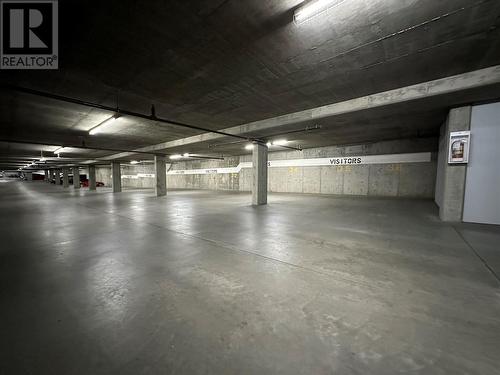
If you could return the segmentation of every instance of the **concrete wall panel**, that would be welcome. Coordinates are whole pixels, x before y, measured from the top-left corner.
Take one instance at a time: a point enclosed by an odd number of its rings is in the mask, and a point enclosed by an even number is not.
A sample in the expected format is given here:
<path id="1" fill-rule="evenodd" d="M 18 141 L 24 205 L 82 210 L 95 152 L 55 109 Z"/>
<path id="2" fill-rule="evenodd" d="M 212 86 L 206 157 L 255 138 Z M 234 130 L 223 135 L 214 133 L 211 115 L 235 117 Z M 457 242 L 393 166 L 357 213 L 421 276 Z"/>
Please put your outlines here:
<path id="1" fill-rule="evenodd" d="M 309 193 L 359 195 L 382 196 L 422 197 L 431 198 L 434 191 L 436 168 L 436 161 L 428 163 L 380 165 L 345 166 L 300 167 L 268 168 L 268 191 L 273 192 Z M 437 151 L 437 141 L 434 137 L 430 139 L 392 141 L 363 145 L 344 147 L 327 147 L 308 149 L 301 151 L 281 151 L 269 153 L 269 160 L 287 160 L 307 158 L 313 158 L 336 157 L 346 155 L 371 155 L 401 153 Z M 242 169 L 239 174 L 199 175 L 169 175 L 170 188 L 182 188 L 243 191 L 251 191 L 252 181 L 252 169 Z M 177 163 L 172 168 L 177 170 L 188 169 L 227 167 L 235 167 L 241 162 L 248 162 L 252 160 L 250 155 L 243 155 L 239 157 L 232 157 L 223 161 L 194 161 Z"/>
<path id="2" fill-rule="evenodd" d="M 268 188 L 270 192 L 288 192 L 287 182 L 288 178 L 288 168 L 269 168 L 268 174 L 269 182 Z"/>
<path id="3" fill-rule="evenodd" d="M 321 193 L 321 167 L 308 167 L 303 169 L 303 193 L 308 193 L 317 194 Z"/>
<path id="4" fill-rule="evenodd" d="M 293 193 L 303 193 L 303 173 L 304 167 L 288 167 L 287 170 L 286 188 L 286 192 Z"/>
<path id="5" fill-rule="evenodd" d="M 440 173 L 437 185 L 438 188 L 435 200 L 439 205 L 440 211 L 439 211 L 441 220 L 451 222 L 457 222 L 462 221 L 463 206 L 465 189 L 466 169 L 466 165 L 460 164 L 449 164 L 446 162 L 441 164 L 439 169 Z M 447 160 L 448 155 L 449 139 L 450 133 L 456 131 L 465 131 L 470 130 L 470 124 L 472 107 L 466 106 L 450 110 L 447 120 L 441 133 L 442 141 L 438 158 L 440 161 Z"/>
<path id="6" fill-rule="evenodd" d="M 414 163 L 401 165 L 399 191 L 399 196 L 406 197 L 411 197 L 426 198 L 434 196 L 436 175 L 437 171 L 437 165 L 434 161 L 433 163 Z"/>
<path id="7" fill-rule="evenodd" d="M 330 167 L 324 166 L 326 167 L 321 167 L 321 187 L 320 194 L 336 194 L 340 195 L 343 194 L 344 175 L 343 171 L 343 167 L 338 167 L 334 166 Z"/>
<path id="8" fill-rule="evenodd" d="M 110 187 L 112 186 L 111 175 L 111 168 L 107 166 L 106 167 L 102 166 L 96 166 L 96 181 L 104 183 L 105 188 L 106 187 Z"/>
<path id="9" fill-rule="evenodd" d="M 368 186 L 370 167 L 369 165 L 361 165 L 359 166 L 345 166 L 341 167 L 343 170 L 344 176 L 343 195 L 368 195 Z"/>
<path id="10" fill-rule="evenodd" d="M 238 176 L 239 182 L 239 191 L 247 191 L 247 192 L 251 191 L 252 187 L 252 171 L 249 169 L 244 169 L 242 170 L 241 170 Z"/>
<path id="11" fill-rule="evenodd" d="M 384 165 L 371 165 L 369 169 L 369 178 L 368 195 L 373 196 L 398 196 L 398 191 L 400 179 L 400 172 L 402 165 L 398 164 L 386 164 Z"/>

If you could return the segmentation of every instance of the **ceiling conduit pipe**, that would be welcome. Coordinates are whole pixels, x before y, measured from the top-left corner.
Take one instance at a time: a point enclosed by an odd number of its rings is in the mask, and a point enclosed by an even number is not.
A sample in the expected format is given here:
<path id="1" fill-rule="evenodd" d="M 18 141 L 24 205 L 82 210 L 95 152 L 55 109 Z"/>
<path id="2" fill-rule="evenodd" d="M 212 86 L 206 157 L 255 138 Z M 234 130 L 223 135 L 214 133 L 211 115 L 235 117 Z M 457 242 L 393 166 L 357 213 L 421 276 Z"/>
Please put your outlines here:
<path id="1" fill-rule="evenodd" d="M 151 115 L 148 115 L 132 111 L 125 110 L 118 107 L 113 107 L 64 96 L 41 91 L 18 86 L 9 84 L 2 84 L 0 88 L 23 93 L 47 98 L 55 100 L 89 107 L 103 110 L 113 112 L 116 114 L 125 115 L 154 121 L 171 125 L 205 132 L 213 133 L 229 137 L 239 138 L 248 141 L 261 141 L 260 139 L 242 136 L 224 132 L 187 124 L 162 118 L 156 116 L 154 106 L 152 106 Z"/>

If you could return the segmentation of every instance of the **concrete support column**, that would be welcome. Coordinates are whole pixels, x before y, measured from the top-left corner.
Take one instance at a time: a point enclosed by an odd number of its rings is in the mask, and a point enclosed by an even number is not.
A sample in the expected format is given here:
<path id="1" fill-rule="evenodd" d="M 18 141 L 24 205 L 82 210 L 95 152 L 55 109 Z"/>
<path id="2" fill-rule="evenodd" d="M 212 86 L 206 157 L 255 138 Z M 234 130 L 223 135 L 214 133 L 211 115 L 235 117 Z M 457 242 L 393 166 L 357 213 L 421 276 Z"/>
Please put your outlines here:
<path id="1" fill-rule="evenodd" d="M 263 205 L 267 204 L 267 196 L 268 174 L 268 150 L 267 146 L 259 143 L 254 143 L 253 154 L 252 158 L 253 164 L 252 204 L 255 205 Z"/>
<path id="2" fill-rule="evenodd" d="M 54 170 L 55 174 L 55 185 L 58 186 L 61 184 L 60 171 L 61 170 L 58 169 Z"/>
<path id="3" fill-rule="evenodd" d="M 49 170 L 45 170 L 45 182 L 47 182 L 47 184 L 50 180 L 49 174 Z"/>
<path id="4" fill-rule="evenodd" d="M 69 169 L 68 167 L 64 167 L 62 168 L 63 178 L 63 186 L 64 188 L 68 188 L 69 186 Z"/>
<path id="5" fill-rule="evenodd" d="M 112 176 L 112 180 L 113 192 L 122 192 L 121 175 L 120 163 L 118 162 L 112 162 L 111 164 Z"/>
<path id="6" fill-rule="evenodd" d="M 88 177 L 89 181 L 89 190 L 96 190 L 96 169 L 94 165 L 91 165 L 87 168 L 89 168 L 89 173 Z"/>
<path id="7" fill-rule="evenodd" d="M 438 176 L 442 182 L 442 200 L 439 212 L 441 220 L 449 222 L 458 222 L 462 221 L 467 165 L 465 164 L 448 164 L 448 154 L 450 138 L 450 133 L 457 131 L 466 131 L 470 130 L 472 106 L 467 106 L 450 110 L 447 121 L 442 130 L 441 138 L 440 142 L 443 146 L 440 151 L 445 153 L 439 157 L 444 158 L 442 165 L 442 176 Z"/>
<path id="8" fill-rule="evenodd" d="M 166 174 L 166 156 L 161 156 L 155 155 L 154 160 L 156 180 L 155 187 L 155 192 L 158 197 L 167 195 Z"/>
<path id="9" fill-rule="evenodd" d="M 73 167 L 73 183 L 74 189 L 80 189 L 80 179 L 79 168 L 80 167 L 77 166 Z"/>

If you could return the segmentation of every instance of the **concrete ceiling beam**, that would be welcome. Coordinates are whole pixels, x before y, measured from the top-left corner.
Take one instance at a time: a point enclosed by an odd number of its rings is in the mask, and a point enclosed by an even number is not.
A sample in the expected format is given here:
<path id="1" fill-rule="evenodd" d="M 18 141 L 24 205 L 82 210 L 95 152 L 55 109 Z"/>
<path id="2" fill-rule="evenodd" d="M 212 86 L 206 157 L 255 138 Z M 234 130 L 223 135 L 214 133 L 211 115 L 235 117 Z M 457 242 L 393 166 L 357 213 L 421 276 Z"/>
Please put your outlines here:
<path id="1" fill-rule="evenodd" d="M 500 83 L 500 64 L 491 67 L 404 87 L 374 94 L 314 108 L 241 125 L 223 129 L 224 133 L 240 135 L 265 131 L 287 125 L 316 120 L 397 104 L 479 88 Z M 212 133 L 206 133 L 198 135 L 136 149 L 141 152 L 152 152 L 204 142 L 222 139 L 223 135 Z M 133 155 L 127 152 L 108 156 L 101 159 L 113 160 Z"/>

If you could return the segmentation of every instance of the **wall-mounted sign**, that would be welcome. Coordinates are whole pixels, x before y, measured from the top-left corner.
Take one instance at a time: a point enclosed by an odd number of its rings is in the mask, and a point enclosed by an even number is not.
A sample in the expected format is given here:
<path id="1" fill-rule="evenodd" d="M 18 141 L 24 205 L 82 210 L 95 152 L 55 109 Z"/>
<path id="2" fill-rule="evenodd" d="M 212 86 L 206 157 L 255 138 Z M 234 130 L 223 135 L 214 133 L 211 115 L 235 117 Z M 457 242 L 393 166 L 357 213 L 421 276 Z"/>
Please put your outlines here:
<path id="1" fill-rule="evenodd" d="M 463 131 L 459 132 L 450 132 L 449 153 L 449 163 L 451 164 L 468 163 L 470 143 L 470 131 Z"/>
<path id="2" fill-rule="evenodd" d="M 156 175 L 154 174 L 148 174 L 138 173 L 140 174 L 132 175 L 121 175 L 121 178 L 124 179 L 131 179 L 148 178 L 155 178 Z"/>
<path id="3" fill-rule="evenodd" d="M 410 163 L 431 162 L 431 152 L 426 153 L 414 153 L 402 154 L 380 155 L 351 156 L 345 157 L 318 158 L 308 159 L 274 160 L 268 162 L 268 168 L 291 167 L 303 167 L 326 166 L 352 166 L 372 164 L 393 164 Z M 226 174 L 239 173 L 241 169 L 252 168 L 252 162 L 243 162 L 235 167 L 201 169 L 171 170 L 167 173 L 170 175 L 187 175 L 210 174 Z"/>

